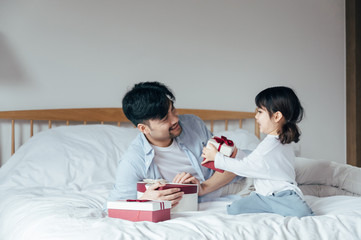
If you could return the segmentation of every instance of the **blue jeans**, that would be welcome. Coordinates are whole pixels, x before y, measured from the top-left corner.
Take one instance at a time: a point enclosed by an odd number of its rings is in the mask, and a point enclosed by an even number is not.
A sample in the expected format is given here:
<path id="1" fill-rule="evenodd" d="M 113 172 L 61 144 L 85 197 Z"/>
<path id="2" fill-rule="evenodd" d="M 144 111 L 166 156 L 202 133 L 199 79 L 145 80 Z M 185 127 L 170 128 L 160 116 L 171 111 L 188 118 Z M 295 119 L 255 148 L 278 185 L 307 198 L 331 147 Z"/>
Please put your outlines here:
<path id="1" fill-rule="evenodd" d="M 284 216 L 298 216 L 296 217 L 312 216 L 314 215 L 312 211 L 305 201 L 301 199 L 297 193 L 291 190 L 287 190 L 268 196 L 264 196 L 257 193 L 253 192 L 248 196 L 235 201 L 230 205 L 227 206 L 227 210 L 228 214 L 233 215 L 244 213 L 275 213 Z"/>

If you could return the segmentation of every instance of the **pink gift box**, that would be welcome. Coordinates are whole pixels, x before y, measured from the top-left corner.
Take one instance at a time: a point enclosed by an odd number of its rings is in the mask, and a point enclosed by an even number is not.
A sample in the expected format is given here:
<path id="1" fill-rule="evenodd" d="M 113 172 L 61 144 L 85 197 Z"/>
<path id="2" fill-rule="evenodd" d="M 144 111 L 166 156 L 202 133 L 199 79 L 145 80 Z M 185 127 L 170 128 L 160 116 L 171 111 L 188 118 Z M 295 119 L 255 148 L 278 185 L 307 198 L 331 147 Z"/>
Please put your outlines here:
<path id="1" fill-rule="evenodd" d="M 184 194 L 181 200 L 171 211 L 172 213 L 176 212 L 193 211 L 198 211 L 198 185 L 196 184 L 184 184 L 172 183 L 168 183 L 164 186 L 157 189 L 159 190 L 163 190 L 171 188 L 180 188 L 183 193 L 184 191 Z M 137 185 L 137 195 L 138 199 L 141 197 L 150 185 L 149 183 L 143 182 L 138 182 Z"/>
<path id="2" fill-rule="evenodd" d="M 170 215 L 171 203 L 170 201 L 162 201 L 140 200 L 119 200 L 117 201 L 111 201 L 107 202 L 108 216 L 114 218 L 118 218 L 135 222 L 140 221 L 147 221 L 156 222 L 168 220 L 170 219 Z"/>

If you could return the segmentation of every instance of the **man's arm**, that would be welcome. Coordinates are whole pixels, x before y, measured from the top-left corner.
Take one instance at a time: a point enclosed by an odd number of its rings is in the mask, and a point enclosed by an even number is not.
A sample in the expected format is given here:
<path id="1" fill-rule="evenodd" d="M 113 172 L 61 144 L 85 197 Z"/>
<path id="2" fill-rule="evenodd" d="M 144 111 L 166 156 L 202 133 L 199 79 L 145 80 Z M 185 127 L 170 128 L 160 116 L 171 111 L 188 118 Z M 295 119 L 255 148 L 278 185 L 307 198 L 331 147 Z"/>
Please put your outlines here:
<path id="1" fill-rule="evenodd" d="M 124 159 L 127 155 L 125 154 L 122 160 L 119 163 L 118 167 L 116 171 L 116 181 L 112 190 L 109 195 L 108 200 L 114 201 L 122 199 L 136 199 L 137 197 L 137 187 L 136 185 L 139 180 L 139 176 L 137 176 L 137 172 L 141 172 L 142 171 L 137 171 L 136 166 L 133 165 Z"/>
<path id="2" fill-rule="evenodd" d="M 236 176 L 237 175 L 231 172 L 225 171 L 223 173 L 217 172 L 216 172 L 207 180 L 200 184 L 200 187 L 199 196 L 202 196 L 209 193 L 214 191 L 224 186 L 232 181 Z"/>
<path id="3" fill-rule="evenodd" d="M 199 185 L 199 196 L 202 196 L 214 191 L 224 186 L 232 181 L 236 176 L 237 175 L 231 172 L 225 171 L 222 173 L 216 171 L 211 177 L 202 183 L 200 184 L 199 180 L 192 176 L 183 181 L 185 182 L 183 183 L 194 183 Z M 237 154 L 238 151 L 236 147 L 235 150 L 230 157 L 234 158 Z"/>
<path id="4" fill-rule="evenodd" d="M 225 171 L 222 173 L 216 171 L 209 179 L 200 184 L 200 189 L 199 196 L 202 196 L 209 193 L 214 191 L 224 186 L 233 180 L 237 175 L 231 172 Z M 238 150 L 236 147 L 234 151 L 230 157 L 235 158 L 237 154 Z"/>
<path id="5" fill-rule="evenodd" d="M 214 191 L 224 186 L 233 180 L 236 175 L 230 172 L 226 172 L 226 171 L 222 173 L 216 172 L 210 177 L 210 169 L 205 177 L 206 179 L 201 185 L 199 180 L 192 176 L 188 173 L 180 173 L 174 178 L 173 182 L 186 183 L 194 183 L 199 185 L 199 196 L 202 196 L 206 194 Z M 202 151 L 202 147 L 206 145 L 207 141 L 214 135 L 210 132 L 204 122 L 198 117 L 194 116 L 193 119 L 194 121 L 192 126 L 192 130 L 193 136 L 197 136 L 192 139 L 188 139 L 196 145 L 199 146 L 200 144 L 200 149 L 195 149 L 193 153 L 198 160 L 198 164 L 199 164 L 201 168 L 204 168 L 201 164 L 203 158 L 201 157 Z M 195 138 L 200 142 L 196 143 L 194 142 Z M 236 154 L 236 150 L 234 154 Z M 198 143 L 201 142 L 201 144 Z"/>
<path id="6" fill-rule="evenodd" d="M 223 173 L 217 172 L 216 172 L 207 180 L 202 183 L 196 178 L 193 176 L 191 176 L 183 181 L 183 183 L 189 183 L 198 184 L 199 188 L 199 190 L 198 195 L 201 196 L 205 195 L 218 189 L 224 186 L 230 182 L 235 178 L 236 174 L 232 173 L 233 172 L 224 171 Z"/>

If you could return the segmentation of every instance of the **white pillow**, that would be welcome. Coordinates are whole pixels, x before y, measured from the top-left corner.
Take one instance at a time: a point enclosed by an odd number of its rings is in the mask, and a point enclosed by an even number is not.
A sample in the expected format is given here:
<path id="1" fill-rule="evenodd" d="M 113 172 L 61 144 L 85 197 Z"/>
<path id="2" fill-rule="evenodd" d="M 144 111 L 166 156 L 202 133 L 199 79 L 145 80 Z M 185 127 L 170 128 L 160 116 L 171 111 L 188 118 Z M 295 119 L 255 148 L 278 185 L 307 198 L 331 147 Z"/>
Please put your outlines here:
<path id="1" fill-rule="evenodd" d="M 122 154 L 128 147 L 131 141 L 136 137 L 139 132 L 136 128 L 129 128 L 106 125 L 80 125 L 74 126 L 57 127 L 37 134 L 26 142 L 0 169 L 0 188 L 33 187 L 50 187 L 83 190 L 104 186 L 110 189 L 115 181 L 115 174 L 118 162 Z"/>
<path id="2" fill-rule="evenodd" d="M 228 139 L 233 141 L 236 147 L 241 149 L 244 150 L 253 150 L 257 147 L 260 142 L 260 140 L 253 134 L 243 129 L 235 129 L 237 130 L 220 131 L 214 132 L 214 136 L 220 137 L 223 136 L 227 137 Z"/>
<path id="3" fill-rule="evenodd" d="M 130 143 L 140 132 L 135 128 L 129 128 L 106 125 L 80 125 L 74 126 L 57 127 L 37 134 L 26 142 L 0 169 L 0 188 L 36 187 L 62 188 L 66 189 L 85 190 L 99 187 L 111 189 L 115 181 L 115 175 L 117 166 L 121 156 L 128 147 Z M 235 142 L 236 146 L 242 149 L 254 150 L 259 142 L 258 138 L 254 135 L 241 129 L 230 131 L 222 131 L 214 134 L 218 136 L 225 136 Z"/>
<path id="4" fill-rule="evenodd" d="M 338 163 L 330 161 L 310 159 L 306 158 L 296 157 L 295 165 L 296 175 L 296 180 L 298 184 L 303 185 L 319 185 L 330 186 L 334 187 L 356 194 L 361 195 L 361 168 L 354 167 L 350 165 Z"/>
<path id="5" fill-rule="evenodd" d="M 296 157 L 295 160 L 296 182 L 299 184 L 314 184 L 331 185 L 330 178 L 332 174 L 330 167 L 330 161 L 312 159 L 300 157 Z"/>

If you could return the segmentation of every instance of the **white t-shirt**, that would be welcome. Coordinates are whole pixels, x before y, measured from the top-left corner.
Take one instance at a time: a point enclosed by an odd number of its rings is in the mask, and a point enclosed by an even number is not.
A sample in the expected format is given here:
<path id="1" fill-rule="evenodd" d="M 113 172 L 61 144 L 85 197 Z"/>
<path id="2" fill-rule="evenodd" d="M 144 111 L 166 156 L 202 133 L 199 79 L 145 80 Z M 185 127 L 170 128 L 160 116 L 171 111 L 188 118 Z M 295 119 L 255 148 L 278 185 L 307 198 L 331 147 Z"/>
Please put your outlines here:
<path id="1" fill-rule="evenodd" d="M 171 182 L 177 174 L 182 172 L 186 172 L 191 174 L 198 179 L 200 179 L 187 156 L 179 147 L 179 146 L 174 139 L 172 143 L 169 147 L 160 147 L 153 145 L 152 146 L 155 152 L 153 161 L 157 166 L 160 173 L 165 180 Z"/>
<path id="2" fill-rule="evenodd" d="M 302 199 L 303 195 L 301 191 L 297 186 L 295 179 L 295 171 L 294 167 L 295 157 L 291 144 L 281 144 L 277 135 L 267 135 L 264 139 L 251 154 L 247 156 L 239 149 L 236 158 L 234 159 L 226 157 L 223 154 L 217 153 L 215 159 L 215 167 L 229 171 L 241 176 L 254 178 L 254 185 L 256 192 L 266 196 L 286 190 L 294 190 Z"/>

